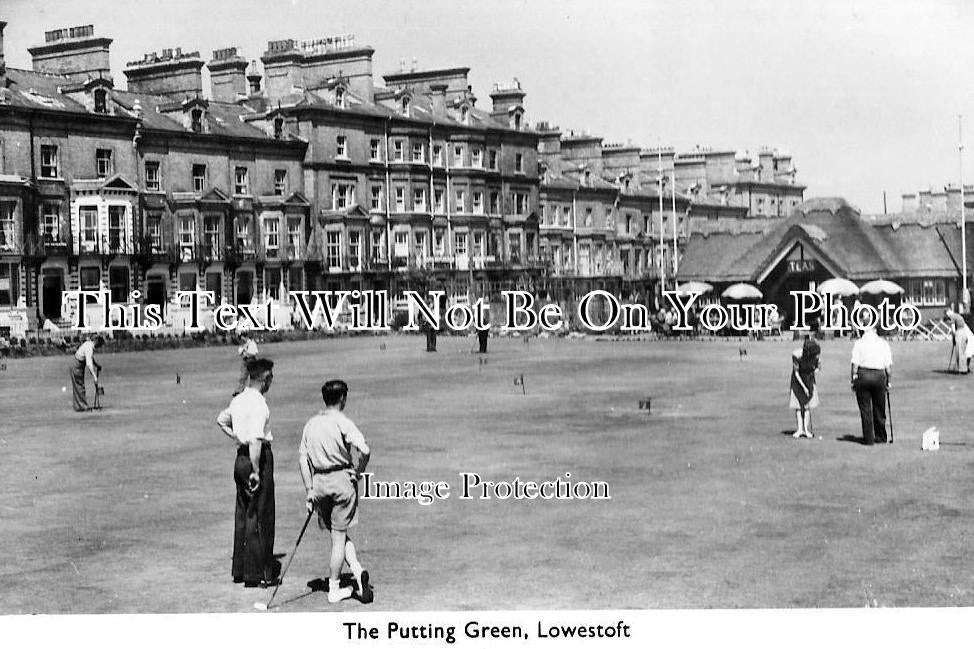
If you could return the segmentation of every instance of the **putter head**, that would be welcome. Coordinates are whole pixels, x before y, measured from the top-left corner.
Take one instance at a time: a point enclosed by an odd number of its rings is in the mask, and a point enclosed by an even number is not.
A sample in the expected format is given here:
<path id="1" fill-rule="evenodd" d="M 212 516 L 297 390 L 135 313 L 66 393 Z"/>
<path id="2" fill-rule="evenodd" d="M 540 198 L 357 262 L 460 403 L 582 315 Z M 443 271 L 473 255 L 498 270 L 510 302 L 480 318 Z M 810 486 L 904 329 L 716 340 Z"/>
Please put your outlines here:
<path id="1" fill-rule="evenodd" d="M 266 604 L 262 602 L 257 602 L 254 604 L 254 608 L 258 610 L 264 611 L 268 610 L 267 604 Z"/>

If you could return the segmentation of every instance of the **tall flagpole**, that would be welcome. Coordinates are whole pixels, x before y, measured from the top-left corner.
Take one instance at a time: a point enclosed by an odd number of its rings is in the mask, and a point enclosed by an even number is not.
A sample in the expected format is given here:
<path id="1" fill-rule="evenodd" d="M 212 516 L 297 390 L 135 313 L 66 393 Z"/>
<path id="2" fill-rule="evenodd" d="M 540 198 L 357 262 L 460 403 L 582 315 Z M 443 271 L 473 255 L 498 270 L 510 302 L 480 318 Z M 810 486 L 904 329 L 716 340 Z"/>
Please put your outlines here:
<path id="1" fill-rule="evenodd" d="M 665 240 L 663 231 L 664 227 L 663 220 L 663 212 L 664 208 L 663 197 L 662 151 L 661 144 L 658 140 L 658 172 L 659 196 L 659 236 L 660 240 L 659 259 L 658 266 L 660 270 L 660 286 L 661 294 L 665 287 L 664 239 Z"/>
<path id="2" fill-rule="evenodd" d="M 959 143 L 958 142 L 959 156 L 960 188 L 961 206 L 961 215 L 962 271 L 962 295 L 961 300 L 964 305 L 966 310 L 969 305 L 967 264 L 966 235 L 966 224 L 965 193 L 963 171 L 963 151 L 964 147 L 962 135 L 962 115 L 958 115 L 958 121 Z"/>
<path id="3" fill-rule="evenodd" d="M 673 271 L 674 291 L 677 287 L 678 260 L 677 233 L 677 220 L 675 208 L 675 192 L 676 188 L 675 181 L 675 166 L 672 174 L 671 203 L 671 212 L 673 236 Z"/>

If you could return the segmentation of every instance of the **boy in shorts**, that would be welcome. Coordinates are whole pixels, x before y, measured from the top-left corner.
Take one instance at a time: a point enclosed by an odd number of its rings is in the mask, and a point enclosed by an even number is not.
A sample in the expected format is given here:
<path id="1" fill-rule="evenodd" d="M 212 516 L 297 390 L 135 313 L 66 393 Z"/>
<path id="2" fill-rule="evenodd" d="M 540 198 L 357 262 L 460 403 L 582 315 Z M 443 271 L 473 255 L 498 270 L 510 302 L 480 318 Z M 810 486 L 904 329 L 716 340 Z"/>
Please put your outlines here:
<path id="1" fill-rule="evenodd" d="M 337 603 L 357 592 L 361 600 L 366 603 L 372 601 L 372 592 L 369 586 L 369 576 L 357 559 L 355 547 L 348 536 L 348 529 L 357 523 L 357 509 L 358 503 L 357 480 L 368 463 L 370 450 L 358 428 L 343 412 L 346 403 L 348 387 L 343 380 L 330 380 L 322 386 L 321 392 L 325 408 L 309 420 L 304 428 L 299 450 L 299 465 L 306 492 L 308 512 L 317 508 L 319 527 L 330 531 L 332 542 L 328 599 L 329 603 Z M 346 562 L 356 582 L 355 592 L 351 587 L 340 588 L 340 576 L 342 567 Z"/>

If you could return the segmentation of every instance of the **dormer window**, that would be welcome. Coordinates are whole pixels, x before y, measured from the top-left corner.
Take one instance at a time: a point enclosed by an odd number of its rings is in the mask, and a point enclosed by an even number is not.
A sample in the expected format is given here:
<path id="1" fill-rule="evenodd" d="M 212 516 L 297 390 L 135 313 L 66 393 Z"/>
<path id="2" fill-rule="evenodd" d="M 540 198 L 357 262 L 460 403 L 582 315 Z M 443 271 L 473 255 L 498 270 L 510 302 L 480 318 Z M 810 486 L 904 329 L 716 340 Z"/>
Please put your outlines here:
<path id="1" fill-rule="evenodd" d="M 469 108 L 465 106 L 462 106 L 460 115 L 462 124 L 469 124 Z"/>
<path id="2" fill-rule="evenodd" d="M 409 97 L 403 97 L 401 101 L 401 105 L 402 113 L 405 117 L 409 115 L 409 106 L 410 102 Z"/>
<path id="3" fill-rule="evenodd" d="M 203 133 L 203 111 L 199 109 L 192 110 L 190 115 L 191 119 L 191 128 L 192 132 L 197 133 Z"/>
<path id="4" fill-rule="evenodd" d="M 513 113 L 511 121 L 511 125 L 514 130 L 521 130 L 522 119 L 521 112 L 517 111 Z"/>
<path id="5" fill-rule="evenodd" d="M 281 117 L 279 117 L 274 120 L 274 139 L 283 139 L 284 123 L 284 119 Z"/>
<path id="6" fill-rule="evenodd" d="M 94 112 L 99 113 L 107 113 L 107 91 L 103 89 L 97 89 L 93 92 L 94 108 Z"/>
<path id="7" fill-rule="evenodd" d="M 337 87 L 335 91 L 335 105 L 341 108 L 345 108 L 345 90 L 341 87 Z"/>

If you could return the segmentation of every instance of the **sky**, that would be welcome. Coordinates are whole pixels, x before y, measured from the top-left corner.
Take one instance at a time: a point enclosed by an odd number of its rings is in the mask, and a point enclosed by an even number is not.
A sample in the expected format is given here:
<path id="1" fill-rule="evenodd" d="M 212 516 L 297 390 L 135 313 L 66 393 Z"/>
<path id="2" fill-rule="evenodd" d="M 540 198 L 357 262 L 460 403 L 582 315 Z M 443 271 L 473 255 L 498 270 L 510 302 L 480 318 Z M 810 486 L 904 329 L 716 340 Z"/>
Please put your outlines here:
<path id="1" fill-rule="evenodd" d="M 209 59 L 213 50 L 235 45 L 245 58 L 259 59 L 269 40 L 288 38 L 304 40 L 351 32 L 374 49 L 373 68 L 377 80 L 415 58 L 419 69 L 470 66 L 469 79 L 482 105 L 489 106 L 492 84 L 518 78 L 525 91 L 526 118 L 601 136 L 607 141 L 690 150 L 696 145 L 753 152 L 766 145 L 790 152 L 808 196 L 842 196 L 866 212 L 883 212 L 885 190 L 889 212 L 899 211 L 902 195 L 930 186 L 936 190 L 961 180 L 959 116 L 964 115 L 964 140 L 974 138 L 974 76 L 969 72 L 974 56 L 974 4 L 960 0 L 566 0 L 275 0 L 1 0 L 0 19 L 7 22 L 3 44 L 8 67 L 31 68 L 27 47 L 42 43 L 46 30 L 93 23 L 96 35 L 112 37 L 111 68 L 119 88 L 124 85 L 123 65 L 150 51 L 180 47 Z M 966 148 L 963 163 L 967 183 L 974 183 L 974 165 Z"/>

